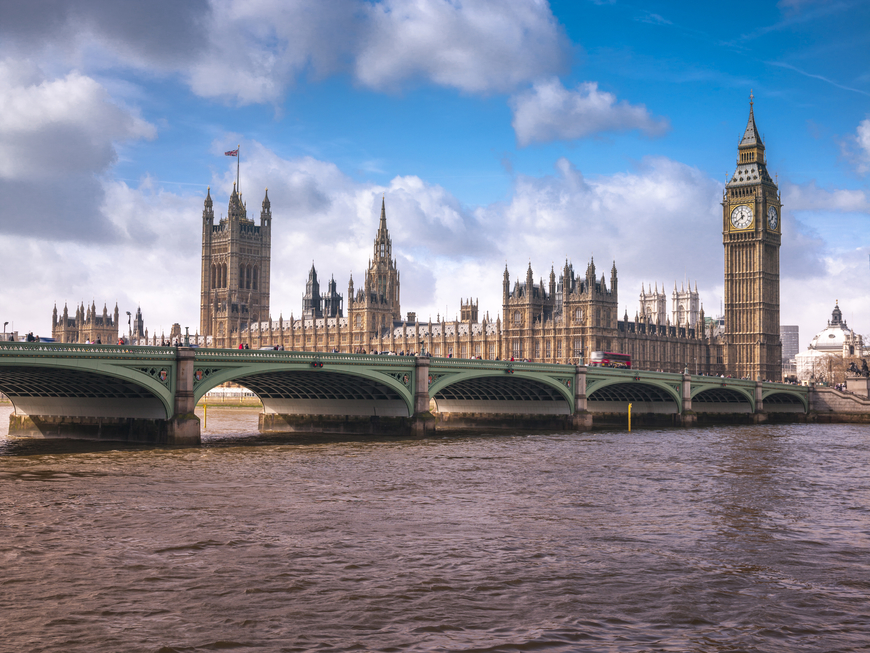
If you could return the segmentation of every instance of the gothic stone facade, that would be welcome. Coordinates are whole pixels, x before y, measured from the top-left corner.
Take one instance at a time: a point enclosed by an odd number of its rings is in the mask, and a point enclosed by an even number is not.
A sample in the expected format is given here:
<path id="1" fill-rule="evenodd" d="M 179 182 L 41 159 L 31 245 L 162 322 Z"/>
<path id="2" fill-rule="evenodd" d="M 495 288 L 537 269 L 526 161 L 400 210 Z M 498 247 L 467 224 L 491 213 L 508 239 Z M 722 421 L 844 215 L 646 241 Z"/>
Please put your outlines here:
<path id="1" fill-rule="evenodd" d="M 271 209 L 267 189 L 262 204 L 259 225 L 247 217 L 246 205 L 234 185 L 226 216 L 216 225 L 210 188 L 205 199 L 202 221 L 203 226 L 200 323 L 199 331 L 213 347 L 234 347 L 243 331 L 269 317 L 271 238 Z"/>
<path id="2" fill-rule="evenodd" d="M 244 205 L 234 191 L 228 217 L 218 228 L 212 224 L 211 198 L 207 196 L 203 237 L 202 345 L 221 347 L 246 342 L 250 347 L 281 346 L 288 350 L 366 352 L 426 352 L 436 356 L 530 359 L 538 362 L 583 363 L 592 351 L 614 351 L 632 355 L 633 365 L 639 369 L 730 375 L 779 380 L 779 249 L 781 204 L 776 186 L 765 170 L 764 146 L 758 136 L 751 104 L 748 124 L 738 149 L 738 168 L 723 197 L 723 242 L 725 247 L 725 336 L 708 329 L 696 287 L 674 292 L 674 321 L 667 315 L 664 288 L 648 293 L 642 288 L 640 310 L 633 321 L 618 315 L 618 277 L 614 262 L 609 282 L 590 261 L 583 276 L 577 276 L 568 260 L 558 276 L 552 268 L 547 283 L 541 278 L 536 285 L 530 264 L 524 279 L 512 282 L 507 267 L 503 279 L 502 315 L 478 320 L 477 302 L 462 301 L 462 320 L 419 322 L 413 312 L 403 319 L 400 308 L 400 280 L 386 221 L 384 201 L 372 254 L 361 288 L 355 289 L 352 276 L 347 290 L 346 318 L 339 307 L 327 309 L 327 302 L 320 296 L 313 265 L 303 303 L 302 319 L 268 318 L 269 229 L 271 220 L 267 196 L 263 204 L 259 231 L 244 219 Z M 255 280 L 250 287 L 242 271 L 247 266 L 259 267 L 259 289 Z M 341 298 L 331 286 L 329 307 L 341 306 Z"/>
<path id="3" fill-rule="evenodd" d="M 503 357 L 557 363 L 575 363 L 587 361 L 592 351 L 609 351 L 630 354 L 634 368 L 681 372 L 687 368 L 694 373 L 723 373 L 721 345 L 701 328 L 692 328 L 687 324 L 671 326 L 670 320 L 660 324 L 652 316 L 640 315 L 631 323 L 626 314 L 621 321 L 618 315 L 618 278 L 615 264 L 611 267 L 609 288 L 605 275 L 597 276 L 594 260 L 588 264 L 584 277 L 576 276 L 572 264 L 566 262 L 557 284 L 555 271 L 551 269 L 547 286 L 542 279 L 534 285 L 531 265 L 527 270 L 525 280 L 515 282 L 511 289 L 509 271 L 505 270 L 503 284 L 503 316 L 501 335 Z M 698 323 L 703 325 L 703 309 Z"/>
<path id="4" fill-rule="evenodd" d="M 779 251 L 781 243 L 781 203 L 778 189 L 766 168 L 764 144 L 758 133 L 751 101 L 749 119 L 738 149 L 737 167 L 725 190 L 723 198 L 723 240 L 725 251 L 725 367 L 736 376 L 754 379 L 781 380 L 781 366 L 779 266 Z"/>
<path id="5" fill-rule="evenodd" d="M 95 302 L 91 306 L 86 308 L 83 303 L 76 310 L 74 316 L 70 316 L 67 306 L 65 304 L 62 314 L 58 316 L 57 306 L 54 307 L 52 315 L 52 337 L 55 341 L 65 343 L 86 343 L 117 344 L 119 335 L 119 310 L 116 304 L 113 314 L 109 315 L 105 304 L 101 314 L 97 313 Z"/>
<path id="6" fill-rule="evenodd" d="M 523 359 L 559 363 L 579 363 L 587 360 L 589 352 L 599 350 L 619 351 L 631 354 L 638 368 L 676 371 L 722 372 L 721 346 L 700 329 L 666 323 L 658 325 L 643 315 L 633 322 L 618 319 L 618 282 L 615 264 L 612 268 L 609 284 L 603 275 L 597 279 L 594 261 L 589 263 L 584 277 L 575 276 L 573 265 L 566 262 L 558 281 L 552 269 L 547 287 L 542 280 L 535 285 L 531 265 L 524 280 L 511 287 L 509 270 L 504 273 L 502 315 L 493 320 L 487 315 L 479 319 L 477 301 L 463 300 L 461 320 L 418 321 L 413 314 L 401 318 L 399 274 L 386 221 L 385 206 L 382 202 L 380 224 L 374 240 L 373 256 L 365 273 L 363 287 L 355 290 L 352 278 L 348 290 L 347 316 L 324 314 L 325 299 L 320 296 L 316 270 L 312 267 L 303 301 L 302 319 L 289 318 L 252 324 L 237 335 L 252 348 L 281 345 L 287 350 L 312 351 L 426 353 L 436 356 Z M 213 342 L 200 338 L 200 342 L 207 345 Z"/>

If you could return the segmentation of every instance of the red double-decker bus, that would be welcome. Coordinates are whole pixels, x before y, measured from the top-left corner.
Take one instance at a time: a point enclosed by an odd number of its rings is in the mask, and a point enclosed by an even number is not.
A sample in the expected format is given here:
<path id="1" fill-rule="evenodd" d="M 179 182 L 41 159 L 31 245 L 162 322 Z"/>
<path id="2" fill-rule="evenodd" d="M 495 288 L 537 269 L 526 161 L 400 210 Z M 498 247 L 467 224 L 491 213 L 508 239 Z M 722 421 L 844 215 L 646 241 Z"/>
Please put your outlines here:
<path id="1" fill-rule="evenodd" d="M 631 358 L 629 355 L 611 352 L 593 351 L 590 356 L 589 365 L 595 367 L 599 366 L 604 367 L 631 369 Z"/>

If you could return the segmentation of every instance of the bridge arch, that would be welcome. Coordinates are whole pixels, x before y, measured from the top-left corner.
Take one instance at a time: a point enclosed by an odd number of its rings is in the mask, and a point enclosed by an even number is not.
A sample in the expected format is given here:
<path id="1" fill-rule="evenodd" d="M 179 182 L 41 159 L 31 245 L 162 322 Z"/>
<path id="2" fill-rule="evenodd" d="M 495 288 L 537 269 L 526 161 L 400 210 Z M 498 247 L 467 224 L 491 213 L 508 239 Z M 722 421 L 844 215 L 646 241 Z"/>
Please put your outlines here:
<path id="1" fill-rule="evenodd" d="M 0 391 L 10 399 L 19 415 L 110 418 L 134 418 L 167 419 L 174 414 L 174 397 L 172 389 L 175 381 L 175 365 L 150 362 L 141 365 L 146 371 L 104 360 L 90 359 L 36 358 L 25 361 L 10 359 L 0 359 Z M 165 380 L 160 379 L 162 372 Z"/>
<path id="2" fill-rule="evenodd" d="M 633 412 L 646 413 L 680 414 L 682 409 L 681 395 L 674 387 L 666 383 L 649 379 L 637 380 L 624 377 L 618 377 L 613 379 L 587 381 L 587 408 L 591 412 L 627 413 L 627 405 L 631 403 Z"/>
<path id="3" fill-rule="evenodd" d="M 197 402 L 211 389 L 223 383 L 232 382 L 240 384 L 254 392 L 264 404 L 264 412 L 283 414 L 407 417 L 413 415 L 413 370 L 390 374 L 362 366 L 341 365 L 324 361 L 324 367 L 312 367 L 312 361 L 297 361 L 277 360 L 269 363 L 244 364 L 215 370 L 195 385 L 194 398 Z M 205 360 L 197 369 L 209 368 Z"/>
<path id="4" fill-rule="evenodd" d="M 807 413 L 809 409 L 808 400 L 806 396 L 798 392 L 778 388 L 776 389 L 765 389 L 762 393 L 762 398 L 765 412 L 800 412 Z"/>
<path id="5" fill-rule="evenodd" d="M 574 393 L 572 388 L 552 377 L 538 373 L 508 368 L 449 373 L 434 379 L 429 387 L 429 396 L 435 403 L 437 412 L 468 413 L 551 414 L 571 415 L 574 410 Z"/>
<path id="6" fill-rule="evenodd" d="M 692 388 L 692 407 L 695 412 L 706 413 L 754 413 L 756 408 L 754 393 L 754 386 L 751 390 L 737 385 L 728 384 L 716 386 L 704 385 Z"/>

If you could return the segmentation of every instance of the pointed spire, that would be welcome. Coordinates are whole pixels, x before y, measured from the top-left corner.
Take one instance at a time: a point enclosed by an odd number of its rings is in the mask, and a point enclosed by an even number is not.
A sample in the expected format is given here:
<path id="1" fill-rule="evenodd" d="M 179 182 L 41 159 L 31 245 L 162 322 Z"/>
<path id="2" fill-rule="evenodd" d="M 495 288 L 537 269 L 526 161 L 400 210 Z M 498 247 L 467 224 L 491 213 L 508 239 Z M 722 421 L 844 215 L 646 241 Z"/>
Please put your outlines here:
<path id="1" fill-rule="evenodd" d="M 750 110 L 747 125 L 742 139 L 740 143 L 740 147 L 756 147 L 763 148 L 763 142 L 758 136 L 758 130 L 754 118 L 753 101 L 754 97 L 751 91 L 750 96 Z"/>

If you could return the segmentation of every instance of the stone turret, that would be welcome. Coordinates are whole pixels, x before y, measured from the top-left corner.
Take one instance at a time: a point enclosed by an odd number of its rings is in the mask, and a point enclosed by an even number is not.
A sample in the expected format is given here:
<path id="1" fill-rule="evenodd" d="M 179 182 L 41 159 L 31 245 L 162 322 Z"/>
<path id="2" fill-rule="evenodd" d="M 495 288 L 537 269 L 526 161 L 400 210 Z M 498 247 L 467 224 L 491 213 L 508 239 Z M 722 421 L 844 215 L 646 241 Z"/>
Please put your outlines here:
<path id="1" fill-rule="evenodd" d="M 313 261 L 308 277 L 305 293 L 303 297 L 303 302 L 302 319 L 315 319 L 323 317 L 319 284 L 315 267 Z"/>
<path id="2" fill-rule="evenodd" d="M 614 259 L 611 271 L 611 291 L 615 296 L 617 293 L 617 282 L 618 284 L 617 275 L 617 270 Z"/>

